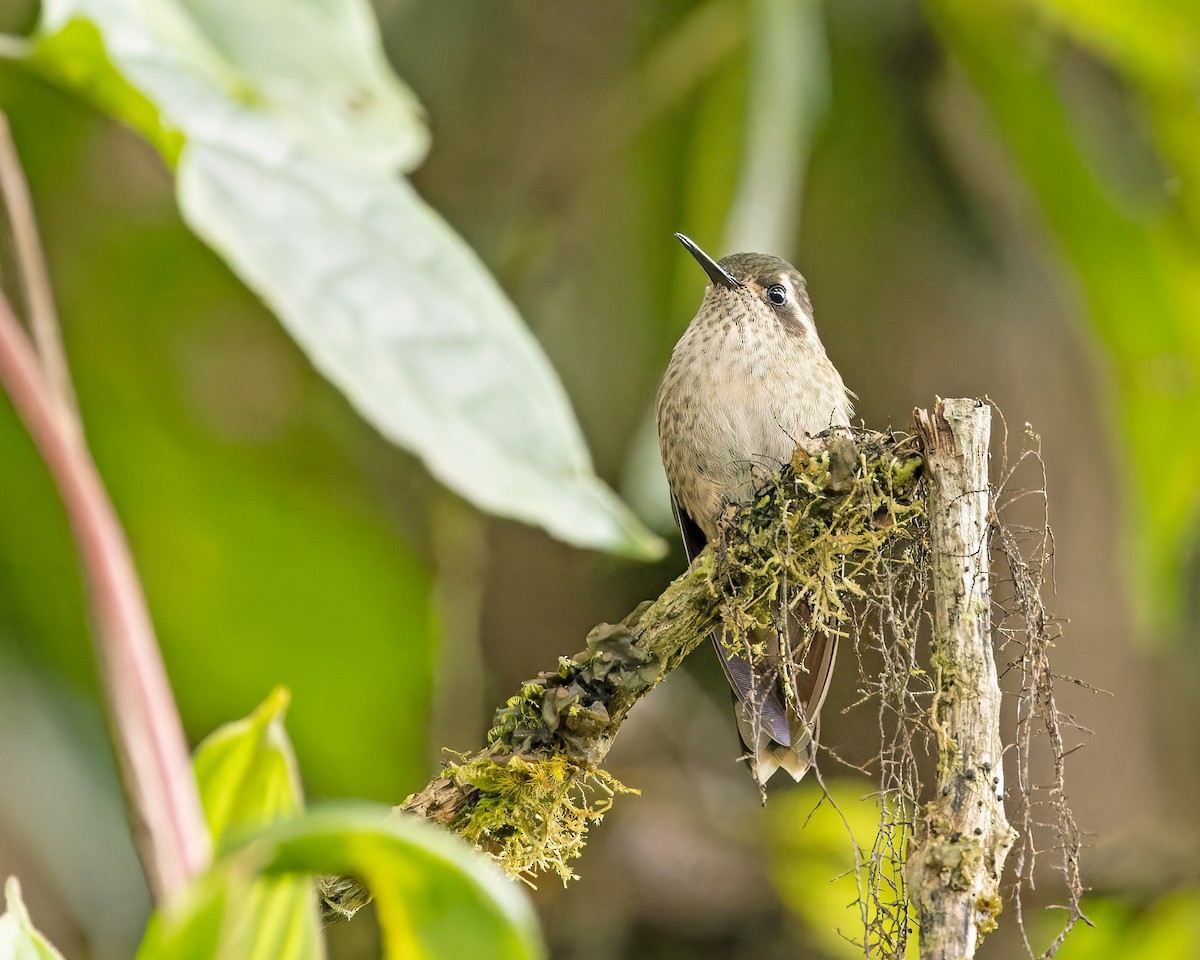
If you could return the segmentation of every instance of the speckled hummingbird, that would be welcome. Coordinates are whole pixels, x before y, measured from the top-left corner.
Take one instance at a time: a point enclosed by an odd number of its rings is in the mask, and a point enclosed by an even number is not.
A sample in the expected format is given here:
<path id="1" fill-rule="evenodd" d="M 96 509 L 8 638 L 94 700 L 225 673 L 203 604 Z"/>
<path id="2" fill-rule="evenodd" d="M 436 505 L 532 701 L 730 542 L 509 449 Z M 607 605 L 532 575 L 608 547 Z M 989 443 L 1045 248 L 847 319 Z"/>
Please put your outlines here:
<path id="1" fill-rule="evenodd" d="M 826 353 L 816 329 L 804 278 L 792 265 L 774 256 L 740 252 L 716 262 L 685 235 L 675 235 L 710 277 L 700 308 L 676 345 L 657 395 L 657 420 L 661 452 L 676 514 L 689 562 L 718 534 L 719 522 L 728 505 L 746 503 L 766 479 L 792 459 L 797 443 L 832 426 L 850 424 L 852 397 Z M 804 630 L 792 617 L 768 638 L 768 654 L 754 659 L 726 648 L 717 632 L 712 639 L 734 695 L 737 725 L 751 770 L 761 787 L 780 766 L 798 781 L 811 765 L 819 711 L 827 693 L 837 647 L 837 637 L 815 634 L 804 651 L 800 669 L 790 671 L 793 694 L 788 696 L 779 662 L 780 644 L 800 645 Z"/>

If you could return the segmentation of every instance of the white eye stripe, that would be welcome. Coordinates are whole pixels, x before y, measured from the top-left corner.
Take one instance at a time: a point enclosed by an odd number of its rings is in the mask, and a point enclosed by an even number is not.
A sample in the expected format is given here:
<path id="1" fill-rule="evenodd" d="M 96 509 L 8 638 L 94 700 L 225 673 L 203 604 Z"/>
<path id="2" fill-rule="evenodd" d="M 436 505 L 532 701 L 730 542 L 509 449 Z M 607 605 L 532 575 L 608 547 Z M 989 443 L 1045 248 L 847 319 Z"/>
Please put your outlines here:
<path id="1" fill-rule="evenodd" d="M 791 296 L 791 302 L 796 304 L 801 321 L 815 336 L 816 334 L 815 324 L 809 310 L 805 308 L 806 299 L 802 290 L 798 289 L 794 281 L 793 275 L 787 274 L 780 274 L 777 281 L 786 287 Z"/>

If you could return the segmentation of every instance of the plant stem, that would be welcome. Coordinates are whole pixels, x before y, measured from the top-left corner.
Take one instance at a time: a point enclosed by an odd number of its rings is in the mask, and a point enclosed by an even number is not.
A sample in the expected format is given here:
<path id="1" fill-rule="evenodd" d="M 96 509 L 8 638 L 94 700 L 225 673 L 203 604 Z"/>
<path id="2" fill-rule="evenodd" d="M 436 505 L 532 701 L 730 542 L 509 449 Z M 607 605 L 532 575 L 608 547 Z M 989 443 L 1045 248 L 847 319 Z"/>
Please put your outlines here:
<path id="1" fill-rule="evenodd" d="M 0 190 L 9 219 L 31 328 L 42 368 L 49 386 L 56 398 L 71 412 L 75 412 L 75 399 L 56 315 L 53 295 L 43 254 L 28 183 L 22 169 L 7 117 L 0 110 Z"/>
<path id="2" fill-rule="evenodd" d="M 87 447 L 73 403 L 73 396 L 26 188 L 0 114 L 0 173 L 32 313 L 40 318 L 40 358 L 7 299 L 0 294 L 0 380 L 45 461 L 63 500 L 79 550 L 90 601 L 101 674 L 137 850 L 152 894 L 159 904 L 171 900 L 210 862 L 210 843 L 181 723 L 125 536 Z"/>

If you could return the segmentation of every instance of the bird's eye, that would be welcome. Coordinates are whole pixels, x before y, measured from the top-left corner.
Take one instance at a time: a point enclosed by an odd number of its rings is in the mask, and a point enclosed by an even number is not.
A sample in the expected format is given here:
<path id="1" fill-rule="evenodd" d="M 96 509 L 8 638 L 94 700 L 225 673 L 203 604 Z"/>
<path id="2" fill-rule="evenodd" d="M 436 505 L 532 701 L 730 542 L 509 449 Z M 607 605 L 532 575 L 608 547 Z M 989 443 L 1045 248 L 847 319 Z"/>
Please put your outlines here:
<path id="1" fill-rule="evenodd" d="M 778 283 L 769 287 L 767 291 L 767 297 L 774 305 L 783 305 L 786 301 L 787 297 L 786 288 Z"/>

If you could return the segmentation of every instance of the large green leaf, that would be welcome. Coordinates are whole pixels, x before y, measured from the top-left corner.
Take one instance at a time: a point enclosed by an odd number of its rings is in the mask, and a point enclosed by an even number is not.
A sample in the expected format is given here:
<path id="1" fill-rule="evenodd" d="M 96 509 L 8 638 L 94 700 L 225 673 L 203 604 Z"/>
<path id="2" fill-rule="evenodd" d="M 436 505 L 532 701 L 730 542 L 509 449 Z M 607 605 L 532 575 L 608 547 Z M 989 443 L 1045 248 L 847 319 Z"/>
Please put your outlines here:
<path id="1" fill-rule="evenodd" d="M 497 960 L 536 958 L 544 954 L 533 908 L 521 886 L 465 843 L 441 828 L 414 817 L 396 815 L 386 808 L 362 806 L 328 810 L 282 825 L 263 841 L 271 853 L 265 867 L 268 873 L 294 871 L 333 873 L 360 877 L 374 894 L 375 909 L 385 938 L 385 959 L 487 957 Z"/>
<path id="2" fill-rule="evenodd" d="M 356 806 L 329 810 L 282 822 L 219 861 L 210 872 L 198 880 L 183 903 L 154 918 L 138 960 L 219 957 L 223 960 L 240 960 L 249 956 L 243 912 L 245 895 L 254 876 L 276 877 L 297 874 L 349 874 L 362 878 L 372 891 L 383 938 L 383 960 L 455 960 L 466 957 L 485 957 L 491 960 L 533 960 L 544 955 L 532 909 L 521 887 L 461 841 L 439 828 L 418 819 L 398 816 L 383 806 Z"/>
<path id="3" fill-rule="evenodd" d="M 314 363 L 382 434 L 416 452 L 440 481 L 487 511 L 541 525 L 568 542 L 650 558 L 663 547 L 594 475 L 585 445 L 560 382 L 515 309 L 466 243 L 395 174 L 415 167 L 429 142 L 415 98 L 387 69 L 367 4 L 361 0 L 325 0 L 313 3 L 171 0 L 51 0 L 45 6 L 33 63 L 142 130 L 176 166 L 182 214 L 277 314 Z"/>
<path id="4" fill-rule="evenodd" d="M 63 960 L 62 956 L 34 927 L 21 897 L 20 885 L 15 877 L 9 877 L 5 885 L 6 910 L 0 917 L 0 960 Z"/>
<path id="5" fill-rule="evenodd" d="M 288 694 L 279 688 L 249 717 L 218 729 L 197 748 L 195 770 L 217 851 L 226 851 L 208 873 L 196 880 L 183 899 L 153 915 L 138 960 L 217 957 L 232 960 L 308 960 L 324 956 L 310 874 L 332 874 L 360 876 L 373 892 L 385 943 L 385 957 L 424 958 L 483 956 L 516 960 L 541 956 L 540 937 L 523 890 L 490 863 L 446 831 L 411 817 L 398 817 L 385 807 L 361 805 L 305 816 L 295 760 L 282 722 Z"/>
<path id="6" fill-rule="evenodd" d="M 107 112 L 134 125 L 161 147 L 173 136 L 215 142 L 288 144 L 370 172 L 412 171 L 425 156 L 429 139 L 416 98 L 392 73 L 383 55 L 369 5 L 359 0 L 324 0 L 302 3 L 211 0 L 45 0 L 35 54 L 35 64 L 98 102 Z"/>
<path id="7" fill-rule="evenodd" d="M 287 690 L 278 687 L 250 717 L 221 727 L 202 742 L 195 753 L 194 767 L 208 824 L 217 850 L 245 833 L 302 813 L 303 799 L 295 757 L 282 721 L 288 704 Z M 236 931 L 239 945 L 245 944 L 242 955 L 260 960 L 317 960 L 325 955 L 313 883 L 306 877 L 285 876 L 256 879 L 238 894 Z M 197 934 L 188 924 L 185 938 L 170 937 L 170 951 L 193 948 L 186 941 Z M 146 943 L 153 947 L 155 936 L 184 931 L 184 927 L 163 926 L 161 922 Z M 207 910 L 215 908 L 214 900 L 201 894 Z"/>

